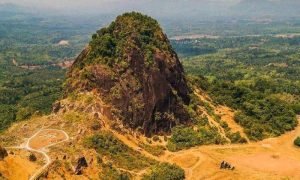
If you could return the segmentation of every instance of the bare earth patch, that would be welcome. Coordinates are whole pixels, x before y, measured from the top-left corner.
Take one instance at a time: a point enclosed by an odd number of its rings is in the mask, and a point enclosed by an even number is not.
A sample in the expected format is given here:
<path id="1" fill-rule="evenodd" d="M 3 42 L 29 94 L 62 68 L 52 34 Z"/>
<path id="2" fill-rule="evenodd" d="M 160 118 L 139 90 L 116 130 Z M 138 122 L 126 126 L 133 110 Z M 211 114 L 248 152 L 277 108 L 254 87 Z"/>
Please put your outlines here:
<path id="1" fill-rule="evenodd" d="M 243 128 L 238 124 L 235 122 L 234 117 L 234 111 L 231 109 L 225 106 L 217 106 L 215 109 L 216 114 L 220 116 L 223 121 L 227 123 L 230 128 L 233 132 L 240 132 L 241 136 L 247 139 L 248 143 L 249 141 L 249 140 L 244 132 Z"/>
<path id="2" fill-rule="evenodd" d="M 34 149 L 40 149 L 44 147 L 46 147 L 53 144 L 60 142 L 66 139 L 67 138 L 65 134 L 62 131 L 58 130 L 50 130 L 46 129 L 42 131 L 41 131 L 29 141 L 29 146 Z"/>
<path id="3" fill-rule="evenodd" d="M 192 154 L 186 154 L 188 155 L 177 156 L 172 159 L 172 161 L 173 161 L 177 164 L 183 168 L 189 168 L 193 166 L 199 161 L 199 157 L 196 156 Z"/>
<path id="4" fill-rule="evenodd" d="M 28 158 L 20 156 L 12 155 L 10 155 L 3 160 L 5 161 L 0 161 L 0 171 L 3 176 L 8 178 L 11 180 L 28 180 L 31 175 L 38 170 L 39 166 L 35 163 L 29 161 Z"/>
<path id="5" fill-rule="evenodd" d="M 300 178 L 300 161 L 292 158 L 283 154 L 284 155 L 280 155 L 269 153 L 260 153 L 258 154 L 249 155 L 243 156 L 237 156 L 229 157 L 228 160 L 233 163 L 237 166 L 242 166 L 254 169 L 260 171 L 268 172 L 280 175 L 292 176 L 296 177 L 296 176 Z"/>

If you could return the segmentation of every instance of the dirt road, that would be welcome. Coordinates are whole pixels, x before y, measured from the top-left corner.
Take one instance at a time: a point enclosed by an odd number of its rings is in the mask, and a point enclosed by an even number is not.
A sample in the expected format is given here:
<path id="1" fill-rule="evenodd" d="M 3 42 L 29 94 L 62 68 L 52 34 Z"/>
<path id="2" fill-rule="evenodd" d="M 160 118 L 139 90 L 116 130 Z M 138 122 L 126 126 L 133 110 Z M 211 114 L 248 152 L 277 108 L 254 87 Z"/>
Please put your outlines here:
<path id="1" fill-rule="evenodd" d="M 13 147 L 6 147 L 6 149 L 21 149 L 29 151 L 38 153 L 44 156 L 45 160 L 45 164 L 37 171 L 32 175 L 31 174 L 30 180 L 35 180 L 50 164 L 51 163 L 51 159 L 48 154 L 47 154 L 45 149 L 47 148 L 69 140 L 69 136 L 68 135 L 65 131 L 61 130 L 53 129 L 39 129 L 41 130 L 37 131 L 34 135 L 27 139 L 27 141 L 19 146 Z"/>

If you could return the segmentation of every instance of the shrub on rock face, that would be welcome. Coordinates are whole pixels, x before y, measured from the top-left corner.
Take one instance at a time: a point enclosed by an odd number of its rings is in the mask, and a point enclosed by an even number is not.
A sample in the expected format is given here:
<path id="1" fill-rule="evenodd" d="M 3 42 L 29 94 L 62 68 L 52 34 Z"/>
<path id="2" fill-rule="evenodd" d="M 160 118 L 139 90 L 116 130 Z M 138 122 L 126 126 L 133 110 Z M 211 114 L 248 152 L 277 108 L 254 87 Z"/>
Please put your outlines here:
<path id="1" fill-rule="evenodd" d="M 298 146 L 299 148 L 300 146 L 300 137 L 297 137 L 294 141 L 294 145 Z"/>

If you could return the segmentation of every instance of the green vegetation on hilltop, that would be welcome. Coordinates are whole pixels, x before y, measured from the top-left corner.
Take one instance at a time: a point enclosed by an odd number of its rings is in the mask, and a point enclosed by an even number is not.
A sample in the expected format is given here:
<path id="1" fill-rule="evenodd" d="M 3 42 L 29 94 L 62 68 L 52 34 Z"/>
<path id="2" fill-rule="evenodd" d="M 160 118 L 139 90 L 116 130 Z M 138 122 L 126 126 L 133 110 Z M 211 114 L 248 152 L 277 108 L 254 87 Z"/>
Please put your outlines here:
<path id="1" fill-rule="evenodd" d="M 165 41 L 165 37 L 161 36 L 163 33 L 157 21 L 148 16 L 135 12 L 130 13 L 126 13 L 117 17 L 115 21 L 110 24 L 107 28 L 103 28 L 96 33 L 92 35 L 92 40 L 89 44 L 91 48 L 88 57 L 78 65 L 82 68 L 84 65 L 101 63 L 110 66 L 117 64 L 122 68 L 126 68 L 128 65 L 128 60 L 126 54 L 130 52 L 132 49 L 141 50 L 146 60 L 147 65 L 153 64 L 153 55 L 156 49 L 162 50 L 171 50 L 169 44 Z"/>

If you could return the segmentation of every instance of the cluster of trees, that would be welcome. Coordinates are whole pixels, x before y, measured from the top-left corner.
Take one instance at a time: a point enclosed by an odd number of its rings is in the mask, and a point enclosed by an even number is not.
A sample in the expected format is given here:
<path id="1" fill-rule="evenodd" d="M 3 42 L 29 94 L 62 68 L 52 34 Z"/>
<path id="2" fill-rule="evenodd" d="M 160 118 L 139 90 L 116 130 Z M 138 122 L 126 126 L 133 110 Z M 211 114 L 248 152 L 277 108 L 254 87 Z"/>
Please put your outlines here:
<path id="1" fill-rule="evenodd" d="M 296 116 L 295 115 L 298 111 L 293 104 L 280 99 L 275 96 L 271 96 L 272 90 L 266 90 L 267 83 L 262 83 L 258 79 L 253 87 L 251 88 L 239 85 L 236 85 L 230 82 L 218 82 L 214 81 L 211 85 L 209 91 L 212 96 L 216 102 L 227 105 L 234 108 L 239 110 L 235 116 L 235 120 L 245 128 L 245 132 L 254 140 L 260 140 L 267 137 L 273 136 L 277 136 L 285 132 L 293 129 L 297 124 Z"/>
<path id="2" fill-rule="evenodd" d="M 148 16 L 136 12 L 126 13 L 122 15 L 117 17 L 115 21 L 111 23 L 108 27 L 100 29 L 96 33 L 92 35 L 92 40 L 89 44 L 91 48 L 90 52 L 87 58 L 83 63 L 88 64 L 95 63 L 102 63 L 110 66 L 117 65 L 120 69 L 120 65 L 127 67 L 126 64 L 127 63 L 125 54 L 129 53 L 127 49 L 134 49 L 138 51 L 143 55 L 145 60 L 145 64 L 149 66 L 153 63 L 153 54 L 156 49 L 164 50 L 168 50 L 171 48 L 167 42 L 165 42 L 164 37 L 159 36 L 163 33 L 157 21 Z M 82 68 L 83 64 L 78 65 Z"/>
<path id="3" fill-rule="evenodd" d="M 132 179 L 132 175 L 130 173 L 123 171 L 118 170 L 118 169 L 113 166 L 112 162 L 104 162 L 102 158 L 99 155 L 97 158 L 97 162 L 101 167 L 101 172 L 99 174 L 99 179 L 104 180 L 110 180 L 114 179 L 121 180 L 128 180 Z"/>
<path id="4" fill-rule="evenodd" d="M 184 180 L 185 178 L 185 173 L 183 169 L 178 166 L 174 164 L 165 163 L 161 163 L 152 167 L 150 174 L 147 174 L 141 179 L 146 180 Z"/>
<path id="5" fill-rule="evenodd" d="M 115 166 L 119 167 L 124 169 L 131 170 L 137 169 L 138 170 L 151 166 L 155 164 L 155 161 L 147 158 L 138 152 L 132 149 L 127 146 L 113 135 L 113 134 L 109 132 L 104 131 L 100 133 L 93 135 L 93 136 L 86 139 L 85 143 L 85 147 L 95 149 L 97 152 L 103 156 L 105 156 L 110 159 L 109 160 L 113 161 Z"/>
<path id="6" fill-rule="evenodd" d="M 173 151 L 177 151 L 199 145 L 214 144 L 222 144 L 226 143 L 226 139 L 222 138 L 221 136 L 216 128 L 212 128 L 208 125 L 204 125 L 204 123 L 207 124 L 203 118 L 200 123 L 199 121 L 196 129 L 186 126 L 178 126 L 173 128 L 172 131 L 172 135 L 168 142 L 167 146 L 168 150 Z"/>
<path id="7" fill-rule="evenodd" d="M 245 133 L 253 140 L 260 140 L 266 138 L 266 137 L 277 136 L 285 132 L 293 129 L 297 125 L 296 114 L 297 109 L 293 109 L 293 106 L 287 102 L 280 99 L 275 96 L 270 96 L 270 91 L 265 92 L 267 84 L 263 83 L 259 83 L 259 79 L 254 86 L 250 87 L 241 86 L 228 81 L 218 81 L 214 80 L 208 85 L 207 90 L 216 103 L 223 104 L 228 106 L 238 110 L 238 111 L 235 115 L 235 121 L 245 128 Z M 261 88 L 263 92 L 257 91 Z"/>

